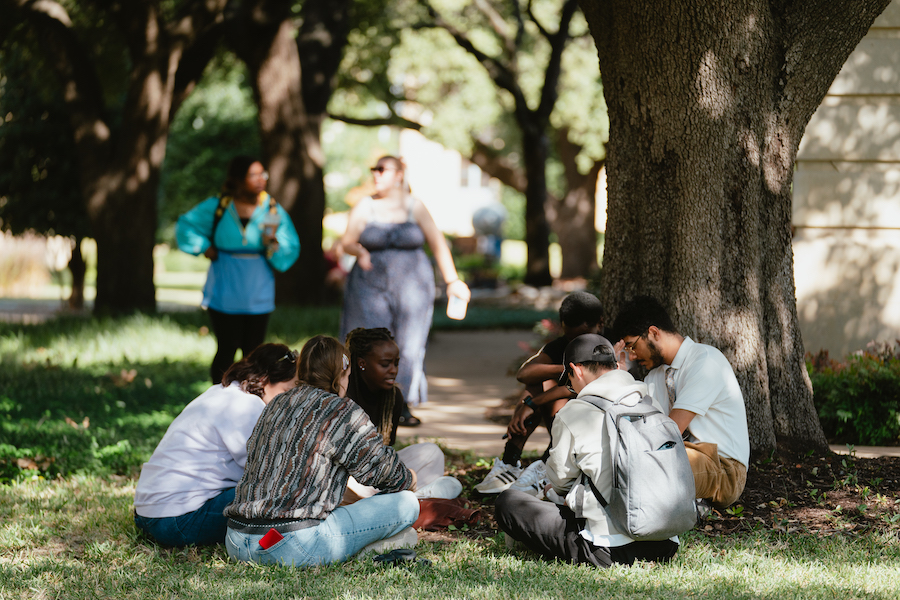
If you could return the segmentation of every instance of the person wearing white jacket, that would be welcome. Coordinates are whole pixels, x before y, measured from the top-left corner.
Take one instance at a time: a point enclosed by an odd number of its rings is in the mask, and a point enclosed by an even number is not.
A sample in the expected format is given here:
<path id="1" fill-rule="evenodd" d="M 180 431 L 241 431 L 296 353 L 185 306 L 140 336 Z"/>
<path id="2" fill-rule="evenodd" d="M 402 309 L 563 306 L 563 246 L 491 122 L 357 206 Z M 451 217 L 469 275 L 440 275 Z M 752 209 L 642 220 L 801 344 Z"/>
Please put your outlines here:
<path id="1" fill-rule="evenodd" d="M 618 529 L 592 492 L 584 476 L 589 476 L 602 495 L 608 497 L 612 487 L 612 467 L 609 432 L 606 427 L 605 413 L 590 403 L 579 399 L 584 396 L 598 396 L 633 406 L 647 394 L 647 385 L 637 381 L 626 371 L 617 369 L 615 349 L 607 339 L 595 334 L 584 334 L 574 339 L 566 348 L 563 364 L 567 367 L 559 383 L 569 385 L 578 395 L 558 412 L 552 428 L 552 445 L 546 467 L 548 486 L 546 492 L 548 502 L 514 490 L 507 490 L 496 500 L 496 516 L 499 527 L 509 536 L 548 560 L 558 559 L 573 563 L 585 563 L 600 567 L 608 567 L 615 563 L 631 564 L 636 560 L 667 562 L 678 550 L 677 538 L 659 541 L 636 541 Z"/>

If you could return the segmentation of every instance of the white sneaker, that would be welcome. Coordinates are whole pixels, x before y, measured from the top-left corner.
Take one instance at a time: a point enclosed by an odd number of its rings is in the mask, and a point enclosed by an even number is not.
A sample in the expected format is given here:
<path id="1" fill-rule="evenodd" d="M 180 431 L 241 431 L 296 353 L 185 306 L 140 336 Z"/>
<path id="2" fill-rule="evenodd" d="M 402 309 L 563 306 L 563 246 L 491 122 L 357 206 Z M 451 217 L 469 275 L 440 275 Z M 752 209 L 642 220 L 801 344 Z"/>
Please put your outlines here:
<path id="1" fill-rule="evenodd" d="M 546 477 L 546 464 L 541 460 L 537 460 L 529 465 L 508 489 L 517 490 L 538 498 L 543 498 L 544 494 L 544 488 L 547 482 Z"/>
<path id="2" fill-rule="evenodd" d="M 453 477 L 447 476 L 443 476 L 415 491 L 416 497 L 420 499 L 432 498 L 453 499 L 457 497 L 461 494 L 463 487 L 461 483 Z"/>
<path id="3" fill-rule="evenodd" d="M 356 556 L 362 558 L 367 555 L 373 554 L 383 554 L 388 552 L 397 548 L 412 548 L 417 544 L 418 538 L 418 534 L 414 528 L 410 527 L 395 535 L 372 543 L 371 543 L 358 552 Z"/>
<path id="4" fill-rule="evenodd" d="M 499 493 L 509 488 L 516 480 L 523 471 L 518 461 L 515 466 L 506 464 L 499 457 L 494 459 L 492 469 L 481 483 L 474 486 L 475 490 L 483 494 L 492 494 Z"/>

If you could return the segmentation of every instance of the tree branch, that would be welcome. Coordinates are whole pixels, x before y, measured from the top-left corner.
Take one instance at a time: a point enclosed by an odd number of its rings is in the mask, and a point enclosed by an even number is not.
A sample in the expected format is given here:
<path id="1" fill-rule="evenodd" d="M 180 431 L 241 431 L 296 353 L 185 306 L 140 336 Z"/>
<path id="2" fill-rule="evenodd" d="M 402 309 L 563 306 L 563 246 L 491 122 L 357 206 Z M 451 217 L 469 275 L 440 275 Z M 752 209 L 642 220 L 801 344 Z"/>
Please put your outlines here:
<path id="1" fill-rule="evenodd" d="M 502 42 L 508 53 L 514 57 L 517 48 L 518 34 L 514 35 L 510 35 L 508 24 L 498 12 L 485 0 L 474 0 L 474 7 L 485 16 L 490 24 L 493 31 Z"/>
<path id="2" fill-rule="evenodd" d="M 556 33 L 551 35 L 548 40 L 551 46 L 551 54 L 546 68 L 540 103 L 536 111 L 539 117 L 543 119 L 549 119 L 558 97 L 558 85 L 561 74 L 561 58 L 569 39 L 569 27 L 572 19 L 578 8 L 577 0 L 566 0 L 561 12 L 559 27 Z"/>
<path id="3" fill-rule="evenodd" d="M 789 41 L 785 51 L 782 98 L 782 102 L 789 121 L 802 132 L 848 57 L 868 31 L 872 23 L 886 8 L 891 0 L 846 0 L 840 3 L 828 0 L 785 1 L 783 11 L 784 22 L 789 32 L 786 37 Z M 833 64 L 823 64 L 824 57 L 834 57 Z"/>
<path id="4" fill-rule="evenodd" d="M 508 162 L 487 145 L 476 138 L 473 142 L 473 150 L 469 158 L 472 163 L 477 165 L 480 169 L 492 177 L 497 179 L 509 187 L 521 193 L 525 193 L 527 180 L 524 170 Z"/>
<path id="5" fill-rule="evenodd" d="M 551 37 L 551 35 L 543 26 L 537 18 L 533 11 L 533 0 L 529 0 L 527 6 L 526 10 L 529 17 L 533 24 L 535 25 L 542 36 L 549 41 Z"/>
<path id="6" fill-rule="evenodd" d="M 394 114 L 386 118 L 380 118 L 366 119 L 353 117 L 331 113 L 328 113 L 329 118 L 349 124 L 373 127 L 388 125 L 389 126 L 396 126 L 417 131 L 422 129 L 423 125 L 417 122 L 409 120 Z"/>
<path id="7" fill-rule="evenodd" d="M 71 20 L 63 6 L 53 0 L 0 0 L 0 11 L 7 15 L 18 13 L 30 24 L 40 41 L 50 63 L 59 76 L 64 95 L 64 100 L 69 109 L 76 141 L 92 138 L 94 146 L 106 142 L 110 133 L 104 119 L 105 105 L 101 84 L 90 57 L 74 33 Z"/>
<path id="8" fill-rule="evenodd" d="M 433 21 L 433 26 L 446 30 L 462 48 L 474 56 L 488 72 L 493 81 L 500 87 L 510 92 L 516 99 L 517 106 L 520 95 L 524 104 L 524 96 L 516 81 L 515 74 L 498 60 L 477 49 L 471 41 L 463 33 L 448 22 L 435 10 L 427 0 L 418 0 L 425 7 Z"/>

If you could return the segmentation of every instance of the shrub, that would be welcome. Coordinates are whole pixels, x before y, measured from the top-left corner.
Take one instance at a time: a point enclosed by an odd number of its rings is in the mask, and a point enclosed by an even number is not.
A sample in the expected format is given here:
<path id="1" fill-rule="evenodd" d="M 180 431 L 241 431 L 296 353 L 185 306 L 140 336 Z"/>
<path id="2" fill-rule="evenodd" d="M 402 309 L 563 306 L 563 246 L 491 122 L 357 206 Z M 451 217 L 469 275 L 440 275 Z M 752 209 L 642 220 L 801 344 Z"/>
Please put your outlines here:
<path id="1" fill-rule="evenodd" d="M 807 367 L 813 384 L 814 402 L 825 434 L 832 442 L 877 445 L 895 445 L 900 443 L 900 339 L 896 345 L 872 343 L 864 350 L 849 356 L 845 362 L 837 362 L 828 357 L 827 350 L 807 357 Z"/>

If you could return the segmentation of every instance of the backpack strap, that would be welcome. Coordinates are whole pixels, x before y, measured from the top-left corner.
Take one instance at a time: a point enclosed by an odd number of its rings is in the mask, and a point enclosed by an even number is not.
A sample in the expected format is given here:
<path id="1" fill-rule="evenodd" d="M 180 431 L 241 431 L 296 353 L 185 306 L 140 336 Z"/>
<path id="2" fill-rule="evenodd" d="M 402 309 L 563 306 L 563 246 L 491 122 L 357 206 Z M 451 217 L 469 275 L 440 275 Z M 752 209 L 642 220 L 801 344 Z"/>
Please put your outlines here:
<path id="1" fill-rule="evenodd" d="M 591 404 L 605 413 L 607 412 L 607 408 L 615 404 L 615 403 L 608 399 L 598 396 L 588 395 L 577 398 L 590 404 Z M 588 473 L 582 472 L 583 482 L 587 483 L 591 489 L 592 492 L 602 507 L 607 508 L 608 502 L 597 488 Z"/>
<path id="2" fill-rule="evenodd" d="M 218 204 L 214 212 L 214 216 L 210 238 L 210 244 L 212 248 L 216 249 L 215 236 L 218 225 L 224 215 L 224 213 L 228 208 L 232 202 L 232 198 L 223 194 L 220 194 Z"/>
<path id="3" fill-rule="evenodd" d="M 584 482 L 588 484 L 597 500 L 603 508 L 606 508 L 608 504 L 607 500 L 603 497 L 602 493 L 598 490 L 591 478 L 584 472 L 582 472 Z"/>
<path id="4" fill-rule="evenodd" d="M 608 413 L 608 408 L 616 405 L 617 403 L 603 397 L 591 395 L 578 397 L 578 399 L 593 405 L 605 413 Z M 603 508 L 607 507 L 608 502 L 603 496 L 587 473 L 582 472 L 584 481 L 588 483 L 594 495 Z M 638 404 L 646 403 L 652 406 L 652 402 L 648 396 L 644 396 Z M 615 446 L 611 444 L 610 452 L 614 454 Z M 613 424 L 618 428 L 618 423 Z M 654 412 L 657 412 L 654 408 Z"/>

